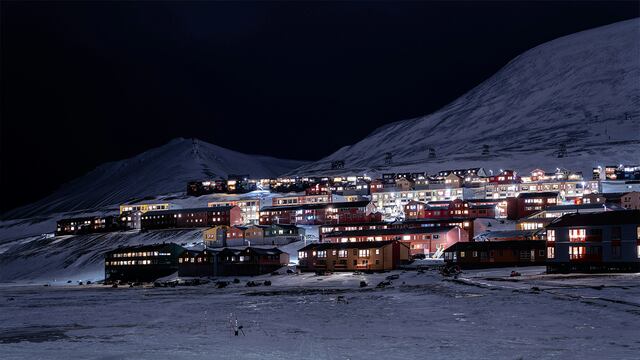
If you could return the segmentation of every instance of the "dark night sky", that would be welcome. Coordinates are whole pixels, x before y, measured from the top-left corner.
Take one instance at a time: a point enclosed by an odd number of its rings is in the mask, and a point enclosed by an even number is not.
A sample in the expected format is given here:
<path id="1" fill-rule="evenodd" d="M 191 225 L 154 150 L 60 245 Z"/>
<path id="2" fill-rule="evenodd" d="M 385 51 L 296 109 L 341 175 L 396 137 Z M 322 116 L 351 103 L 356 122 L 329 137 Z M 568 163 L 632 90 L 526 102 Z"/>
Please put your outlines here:
<path id="1" fill-rule="evenodd" d="M 55 3 L 2 1 L 1 56 L 1 211 L 36 200 L 103 162 L 129 157 L 176 137 L 195 137 L 233 150 L 290 158 L 315 160 L 362 138 L 381 124 L 432 113 L 493 74 L 519 53 L 559 36 L 639 16 L 637 2 L 535 3 L 513 2 L 449 2 L 409 3 L 385 2 L 257 3 L 77 2 Z"/>

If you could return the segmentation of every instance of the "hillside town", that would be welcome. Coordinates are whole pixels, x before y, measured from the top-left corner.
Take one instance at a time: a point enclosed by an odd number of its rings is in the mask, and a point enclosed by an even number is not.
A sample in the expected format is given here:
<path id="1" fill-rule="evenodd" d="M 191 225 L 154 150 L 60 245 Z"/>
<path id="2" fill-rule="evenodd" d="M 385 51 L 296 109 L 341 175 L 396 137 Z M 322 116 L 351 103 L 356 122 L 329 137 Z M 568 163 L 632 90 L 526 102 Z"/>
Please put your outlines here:
<path id="1" fill-rule="evenodd" d="M 195 246 L 173 243 L 145 244 L 118 247 L 105 254 L 105 283 L 149 282 L 176 273 L 182 277 L 248 276 L 266 274 L 290 265 L 300 272 L 330 273 L 338 271 L 357 271 L 378 272 L 399 269 L 412 263 L 439 264 L 444 268 L 464 269 L 502 267 L 546 266 L 547 272 L 640 272 L 640 165 L 619 165 L 594 168 L 591 176 L 561 168 L 550 171 L 539 169 L 524 174 L 510 169 L 494 172 L 479 168 L 443 170 L 438 172 L 384 173 L 376 179 L 365 175 L 255 179 L 247 175 L 230 175 L 225 179 L 203 179 L 187 183 L 185 195 L 201 206 L 186 208 L 174 202 L 149 200 L 120 204 L 119 213 L 95 217 L 59 219 L 55 232 L 56 237 L 111 232 L 158 232 L 176 229 L 198 229 L 202 240 Z M 295 242 L 304 242 L 295 253 L 284 252 L 279 248 Z M 228 197 L 213 202 L 216 194 Z"/>

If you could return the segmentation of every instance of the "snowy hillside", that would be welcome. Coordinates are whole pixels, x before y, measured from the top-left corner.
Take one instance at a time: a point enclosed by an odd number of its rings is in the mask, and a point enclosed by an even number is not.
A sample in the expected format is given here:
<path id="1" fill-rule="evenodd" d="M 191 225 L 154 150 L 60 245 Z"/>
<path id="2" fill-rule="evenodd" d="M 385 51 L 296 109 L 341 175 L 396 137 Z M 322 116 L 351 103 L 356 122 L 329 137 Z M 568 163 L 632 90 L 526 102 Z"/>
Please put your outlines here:
<path id="1" fill-rule="evenodd" d="M 439 111 L 424 117 L 393 123 L 378 129 L 363 140 L 351 146 L 344 147 L 328 157 L 297 169 L 296 173 L 315 173 L 329 169 L 332 161 L 345 160 L 344 172 L 395 169 L 419 169 L 431 171 L 454 167 L 481 166 L 488 168 L 514 168 L 525 171 L 535 167 L 554 168 L 558 166 L 585 171 L 598 164 L 633 162 L 640 160 L 640 19 L 633 19 L 563 37 L 533 48 L 514 59 L 495 75 Z M 562 146 L 566 146 L 566 157 L 558 158 Z"/>
<path id="2" fill-rule="evenodd" d="M 293 160 L 282 160 L 269 157 L 243 154 L 197 140 L 177 138 L 161 147 L 152 149 L 129 159 L 103 164 L 87 174 L 63 186 L 53 194 L 33 204 L 10 211 L 4 216 L 8 218 L 22 218 L 31 216 L 85 209 L 94 209 L 107 205 L 112 205 L 146 197 L 176 192 L 185 191 L 188 181 L 218 177 L 230 174 L 248 174 L 254 177 L 276 177 L 305 163 Z"/>
<path id="3" fill-rule="evenodd" d="M 25 238 L 18 242 L 12 242 L 10 248 L 0 253 L 0 282 L 4 282 L 20 280 L 41 280 L 49 282 L 70 280 L 100 280 L 104 278 L 104 253 L 120 246 L 169 242 L 175 242 L 180 244 L 191 245 L 202 241 L 202 231 L 197 229 L 185 229 L 149 232 L 145 233 L 136 231 L 81 235 L 75 236 L 60 236 L 51 238 L 39 237 Z"/>
<path id="4" fill-rule="evenodd" d="M 203 237 L 202 233 L 203 229 L 169 229 L 149 232 L 129 231 L 108 233 L 50 237 L 43 235 L 25 237 L 11 241 L 0 241 L 0 283 L 17 281 L 22 282 L 36 281 L 55 282 L 63 282 L 69 280 L 96 281 L 104 279 L 104 253 L 120 246 L 174 242 L 186 247 L 196 247 L 201 249 Z M 305 245 L 305 241 L 299 241 L 279 247 L 285 252 L 291 254 L 292 261 L 297 261 L 297 250 Z M 257 245 L 257 247 L 272 247 L 272 245 Z"/>

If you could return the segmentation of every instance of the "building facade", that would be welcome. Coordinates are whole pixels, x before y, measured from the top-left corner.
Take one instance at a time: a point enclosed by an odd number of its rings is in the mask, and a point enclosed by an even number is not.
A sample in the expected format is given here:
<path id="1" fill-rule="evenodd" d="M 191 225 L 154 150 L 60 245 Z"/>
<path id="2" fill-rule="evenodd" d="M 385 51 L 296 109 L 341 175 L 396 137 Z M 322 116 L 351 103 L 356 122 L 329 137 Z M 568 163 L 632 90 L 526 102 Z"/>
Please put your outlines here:
<path id="1" fill-rule="evenodd" d="M 124 282 L 150 282 L 162 277 L 170 275 L 178 270 L 178 258 L 186 249 L 174 243 L 162 244 L 144 245 L 123 247 L 110 251 L 105 254 L 105 283 Z"/>
<path id="2" fill-rule="evenodd" d="M 123 228 L 119 221 L 119 218 L 115 216 L 97 216 L 95 217 L 67 218 L 58 220 L 57 223 L 55 232 L 56 236 L 65 235 L 73 235 L 95 233 L 117 231 L 122 230 Z"/>
<path id="3" fill-rule="evenodd" d="M 479 268 L 509 266 L 540 266 L 546 263 L 545 241 L 539 240 L 512 240 L 508 241 L 458 242 L 444 251 L 444 259 L 446 263 L 459 266 L 461 268 Z"/>
<path id="4" fill-rule="evenodd" d="M 456 226 L 441 226 L 435 227 L 399 228 L 347 231 L 339 231 L 327 233 L 323 235 L 323 243 L 367 242 L 376 241 L 386 241 L 397 240 L 409 246 L 411 255 L 420 254 L 431 256 L 460 241 L 468 241 L 469 237 L 467 232 Z"/>
<path id="5" fill-rule="evenodd" d="M 298 268 L 302 271 L 322 272 L 327 271 L 384 271 L 396 269 L 401 265 L 407 263 L 410 258 L 410 251 L 407 245 L 398 241 L 374 241 L 372 242 L 324 243 L 316 243 L 308 245 L 298 251 L 298 255 L 299 263 Z"/>
<path id="6" fill-rule="evenodd" d="M 640 271 L 640 210 L 626 210 L 585 214 L 567 214 L 548 225 L 546 231 L 548 266 L 548 272 L 591 272 L 614 271 Z"/>
<path id="7" fill-rule="evenodd" d="M 176 228 L 188 228 L 211 227 L 222 225 L 230 226 L 242 224 L 242 216 L 240 208 L 236 206 L 219 206 L 213 207 L 156 211 L 151 211 L 141 216 L 141 229 L 146 230 Z"/>

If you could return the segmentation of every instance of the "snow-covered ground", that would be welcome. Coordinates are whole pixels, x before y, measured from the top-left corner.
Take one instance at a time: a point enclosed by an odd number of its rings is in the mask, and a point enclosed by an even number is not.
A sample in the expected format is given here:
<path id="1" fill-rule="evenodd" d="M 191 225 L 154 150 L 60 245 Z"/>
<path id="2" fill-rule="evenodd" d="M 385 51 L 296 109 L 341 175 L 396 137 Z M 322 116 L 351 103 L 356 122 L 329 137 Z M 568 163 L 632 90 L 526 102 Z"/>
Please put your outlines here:
<path id="1" fill-rule="evenodd" d="M 457 281 L 445 280 L 435 272 L 395 272 L 400 276 L 389 289 L 372 288 L 388 274 L 360 275 L 345 273 L 319 277 L 311 274 L 267 276 L 252 278 L 272 280 L 272 287 L 246 288 L 247 278 L 225 289 L 218 289 L 211 285 L 169 288 L 121 288 L 76 286 L 6 285 L 0 287 L 0 348 L 3 359 L 45 358 L 149 359 L 162 358 L 186 359 L 203 358 L 228 359 L 406 359 L 410 358 L 449 359 L 491 358 L 508 359 L 604 359 L 638 359 L 640 340 L 637 335 L 640 322 L 640 275 L 578 276 L 539 275 L 544 268 L 517 269 L 525 274 L 518 279 L 508 278 L 511 269 L 478 270 L 466 273 Z M 246 336 L 234 337 L 229 326 L 230 316 L 238 318 Z M 361 279 L 370 283 L 368 288 L 359 288 Z"/>

